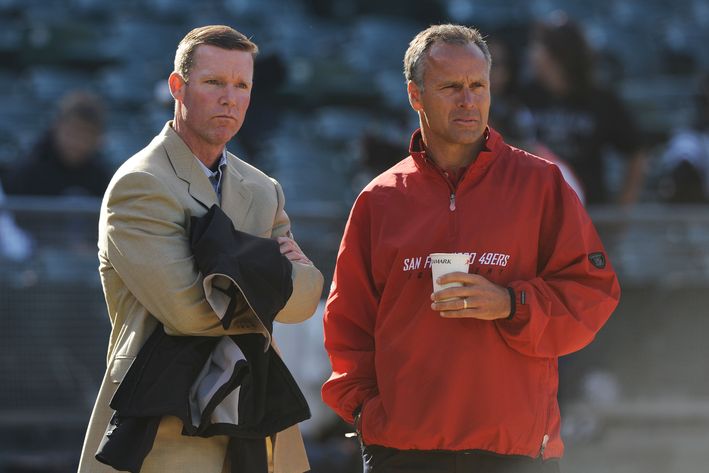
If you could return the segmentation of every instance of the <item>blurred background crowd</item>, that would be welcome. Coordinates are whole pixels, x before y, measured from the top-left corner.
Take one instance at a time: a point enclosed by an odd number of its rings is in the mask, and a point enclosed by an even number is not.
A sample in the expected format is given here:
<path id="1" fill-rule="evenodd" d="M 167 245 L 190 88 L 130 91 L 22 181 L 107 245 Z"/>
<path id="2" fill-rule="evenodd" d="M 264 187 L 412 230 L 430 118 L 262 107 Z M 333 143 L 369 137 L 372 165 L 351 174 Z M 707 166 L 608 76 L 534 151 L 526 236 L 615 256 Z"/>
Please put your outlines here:
<path id="1" fill-rule="evenodd" d="M 471 0 L 200 0 L 0 0 L 0 472 L 75 472 L 85 427 L 103 371 L 109 325 L 96 268 L 96 224 L 100 198 L 114 169 L 146 144 L 173 115 L 167 83 L 176 45 L 189 29 L 206 24 L 229 24 L 252 38 L 262 49 L 255 66 L 255 86 L 245 124 L 228 149 L 282 182 L 297 241 L 329 279 L 350 203 L 372 177 L 406 156 L 410 134 L 417 126 L 417 117 L 409 108 L 402 71 L 403 54 L 414 34 L 432 23 L 453 22 L 477 26 L 487 37 L 493 57 L 491 123 L 509 142 L 557 163 L 590 211 L 622 280 L 624 295 L 616 314 L 589 349 L 561 360 L 561 399 L 568 453 L 562 465 L 564 472 L 704 472 L 709 461 L 709 378 L 706 342 L 709 294 L 709 84 L 709 0 L 498 0 L 487 2 Z M 319 388 L 330 372 L 322 344 L 321 309 L 307 324 L 275 328 L 287 361 L 309 399 L 314 418 L 303 425 L 314 473 L 360 472 L 357 441 L 343 437 L 350 430 L 319 401 Z"/>

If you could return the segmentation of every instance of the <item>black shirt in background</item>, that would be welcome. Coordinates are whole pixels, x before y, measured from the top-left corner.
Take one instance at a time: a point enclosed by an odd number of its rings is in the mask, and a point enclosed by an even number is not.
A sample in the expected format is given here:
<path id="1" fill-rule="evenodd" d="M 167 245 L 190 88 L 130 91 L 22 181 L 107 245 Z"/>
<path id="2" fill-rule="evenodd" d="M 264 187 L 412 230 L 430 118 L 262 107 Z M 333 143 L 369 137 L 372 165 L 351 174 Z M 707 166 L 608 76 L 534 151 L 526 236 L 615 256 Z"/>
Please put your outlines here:
<path id="1" fill-rule="evenodd" d="M 18 161 L 16 167 L 9 170 L 3 181 L 6 194 L 23 195 L 52 196 L 85 196 L 102 197 L 110 180 L 111 176 L 102 163 L 102 158 L 98 155 L 91 156 L 85 162 L 75 166 L 68 166 L 62 162 L 59 153 L 54 144 L 51 134 L 47 133 L 37 144 L 28 156 Z"/>
<path id="2" fill-rule="evenodd" d="M 615 148 L 626 160 L 640 147 L 640 139 L 634 121 L 622 103 L 612 92 L 596 88 L 583 95 L 560 97 L 553 96 L 540 86 L 532 84 L 523 91 L 522 100 L 528 106 L 533 117 L 538 140 L 548 147 L 571 167 L 583 184 L 588 204 L 604 203 L 609 201 L 609 193 L 606 178 L 606 167 L 603 157 L 604 150 L 608 147 Z"/>

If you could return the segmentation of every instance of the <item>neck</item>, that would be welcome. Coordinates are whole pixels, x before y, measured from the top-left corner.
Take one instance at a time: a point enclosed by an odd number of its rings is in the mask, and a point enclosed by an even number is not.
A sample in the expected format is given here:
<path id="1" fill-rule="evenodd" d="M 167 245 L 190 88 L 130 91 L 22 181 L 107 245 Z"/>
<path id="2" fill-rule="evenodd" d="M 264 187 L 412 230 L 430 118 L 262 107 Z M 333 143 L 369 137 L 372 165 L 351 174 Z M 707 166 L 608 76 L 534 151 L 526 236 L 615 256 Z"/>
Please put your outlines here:
<path id="1" fill-rule="evenodd" d="M 450 170 L 454 171 L 467 166 L 474 162 L 483 147 L 484 141 L 484 136 L 479 138 L 477 141 L 471 144 L 453 144 L 433 139 L 428 139 L 422 129 L 422 134 L 427 156 L 435 162 L 438 166 L 444 170 Z"/>
<path id="2" fill-rule="evenodd" d="M 221 144 L 212 144 L 207 142 L 196 135 L 176 118 L 173 122 L 173 128 L 178 135 L 183 140 L 195 157 L 207 167 L 211 169 L 219 162 L 225 145 Z"/>

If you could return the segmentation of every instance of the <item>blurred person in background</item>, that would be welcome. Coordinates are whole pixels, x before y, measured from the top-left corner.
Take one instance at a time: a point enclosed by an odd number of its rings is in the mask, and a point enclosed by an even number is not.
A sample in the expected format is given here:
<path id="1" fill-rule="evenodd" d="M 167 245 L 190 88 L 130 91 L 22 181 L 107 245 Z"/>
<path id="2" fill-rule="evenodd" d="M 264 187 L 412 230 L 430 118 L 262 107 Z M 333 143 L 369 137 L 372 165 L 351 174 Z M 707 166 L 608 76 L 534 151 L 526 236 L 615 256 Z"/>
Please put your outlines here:
<path id="1" fill-rule="evenodd" d="M 675 130 L 660 159 L 661 173 L 658 193 L 663 200 L 670 203 L 709 203 L 709 74 L 704 73 L 700 78 L 694 103 L 694 123 L 690 128 Z"/>
<path id="2" fill-rule="evenodd" d="M 15 168 L 10 171 L 6 183 L 7 194 L 46 196 L 83 196 L 102 197 L 110 178 L 110 173 L 106 168 L 101 154 L 105 127 L 105 108 L 103 102 L 97 95 L 84 91 L 74 91 L 61 98 L 57 113 L 48 129 L 34 146 L 27 157 L 20 160 Z"/>
<path id="3" fill-rule="evenodd" d="M 272 154 L 269 150 L 269 140 L 276 133 L 282 122 L 284 109 L 288 101 L 281 96 L 281 89 L 288 81 L 287 63 L 277 51 L 264 55 L 259 54 L 256 59 L 254 70 L 254 83 L 259 85 L 252 92 L 252 104 L 249 110 L 249 120 L 246 121 L 234 140 L 234 144 L 242 147 L 249 163 L 268 173 L 276 166 L 270 159 Z"/>
<path id="4" fill-rule="evenodd" d="M 523 99 L 532 113 L 537 134 L 537 139 L 570 166 L 581 181 L 588 204 L 599 204 L 612 202 L 607 180 L 607 168 L 604 156 L 609 146 L 626 159 L 626 173 L 616 202 L 625 205 L 636 203 L 644 183 L 645 159 L 640 136 L 631 115 L 614 93 L 599 86 L 594 77 L 593 53 L 579 26 L 560 12 L 556 12 L 551 21 L 538 23 L 533 29 L 531 46 L 529 51 L 532 80 L 523 90 Z"/>
<path id="5" fill-rule="evenodd" d="M 400 139 L 398 143 L 390 137 L 373 130 L 367 130 L 358 138 L 358 164 L 351 178 L 350 184 L 354 196 L 358 195 L 361 190 L 375 177 L 395 164 L 407 155 L 406 145 Z"/>
<path id="6" fill-rule="evenodd" d="M 5 202 L 5 196 L 2 185 L 0 182 L 0 260 L 4 259 L 17 262 L 25 260 L 32 254 L 32 242 L 28 235 L 21 229 L 16 224 L 12 215 L 9 211 L 2 209 L 2 206 Z"/>
<path id="7" fill-rule="evenodd" d="M 563 449 L 557 393 L 558 357 L 577 351 L 591 342 L 619 302 L 620 286 L 589 216 L 555 165 L 505 143 L 501 135 L 489 126 L 491 55 L 479 31 L 460 25 L 434 25 L 419 33 L 411 42 L 403 60 L 409 100 L 421 123 L 410 139 L 410 155 L 374 179 L 358 196 L 347 222 L 324 315 L 325 346 L 332 365 L 332 374 L 322 387 L 323 400 L 347 422 L 354 424 L 361 442 L 365 473 L 388 473 L 416 471 L 502 473 L 558 472 Z M 469 272 L 453 272 L 440 277 L 438 283 L 459 285 L 432 293 L 431 252 L 461 252 L 470 258 Z"/>
<path id="8" fill-rule="evenodd" d="M 494 60 L 491 66 L 490 77 L 491 102 L 489 120 L 490 125 L 502 133 L 509 140 L 515 143 L 532 143 L 536 138 L 533 118 L 529 109 L 523 102 L 520 96 L 520 74 L 519 55 L 509 40 L 505 39 L 502 33 L 493 33 L 486 38 L 489 50 Z"/>
<path id="9" fill-rule="evenodd" d="M 492 64 L 490 72 L 490 81 L 491 95 L 494 99 L 491 102 L 489 120 L 490 125 L 501 133 L 506 139 L 511 144 L 552 162 L 558 166 L 567 182 L 577 194 L 582 203 L 585 203 L 585 193 L 583 185 L 569 165 L 545 145 L 537 139 L 534 119 L 531 112 L 523 102 L 520 96 L 520 71 L 518 55 L 511 43 L 500 34 L 493 34 L 488 37 L 487 41 L 491 56 L 495 58 Z"/>
<path id="10" fill-rule="evenodd" d="M 237 229 L 250 234 L 277 240 L 281 253 L 291 262 L 293 291 L 285 306 L 276 316 L 276 321 L 290 324 L 302 321 L 313 315 L 321 296 L 323 277 L 298 246 L 292 235 L 290 221 L 284 209 L 285 197 L 279 183 L 227 151 L 226 145 L 241 128 L 250 102 L 256 44 L 229 26 L 213 25 L 193 29 L 179 43 L 175 56 L 174 70 L 169 77 L 169 88 L 175 101 L 174 116 L 148 146 L 125 162 L 114 175 L 104 197 L 99 222 L 99 269 L 112 328 L 107 355 L 108 364 L 87 431 L 79 468 L 80 472 L 92 473 L 116 471 L 94 458 L 105 435 L 117 421 L 109 403 L 144 344 L 159 323 L 168 335 L 191 337 L 216 337 L 244 333 L 238 323 L 225 327 L 206 299 L 203 278 L 197 268 L 190 244 L 190 218 L 204 216 L 215 204 L 219 206 Z M 182 435 L 183 425 L 179 417 L 165 415 L 161 418 L 142 462 L 141 473 L 225 473 L 231 471 L 230 454 L 234 448 L 227 434 L 202 437 Z M 294 425 L 274 435 L 271 458 L 276 472 L 300 473 L 309 469 L 299 429 Z M 246 303 L 242 300 L 236 305 L 244 310 Z"/>

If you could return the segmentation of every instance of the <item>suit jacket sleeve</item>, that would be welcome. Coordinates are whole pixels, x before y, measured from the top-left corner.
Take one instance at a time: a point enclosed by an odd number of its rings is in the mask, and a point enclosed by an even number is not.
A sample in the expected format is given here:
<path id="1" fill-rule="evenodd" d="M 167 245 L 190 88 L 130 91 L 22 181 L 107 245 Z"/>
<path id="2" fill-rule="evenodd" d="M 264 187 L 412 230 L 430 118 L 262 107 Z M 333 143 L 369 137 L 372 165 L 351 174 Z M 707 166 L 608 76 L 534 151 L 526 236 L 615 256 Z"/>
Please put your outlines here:
<path id="1" fill-rule="evenodd" d="M 319 270 L 312 264 L 305 264 L 291 261 L 293 268 L 292 276 L 293 282 L 293 289 L 292 294 L 285 306 L 277 315 L 275 320 L 282 323 L 297 323 L 306 320 L 314 313 L 321 298 L 324 279 Z M 278 207 L 271 235 L 274 238 L 283 236 L 292 237 L 290 220 L 284 209 L 285 201 L 283 190 L 279 183 L 274 180 L 276 190 L 278 198 Z"/>
<path id="2" fill-rule="evenodd" d="M 563 180 L 559 170 L 555 168 L 555 184 L 552 191 L 547 193 L 541 205 L 544 212 L 541 225 L 537 260 L 539 265 L 538 276 L 530 280 L 513 281 L 509 284 L 516 291 L 516 314 L 509 320 L 502 319 L 495 322 L 499 332 L 509 346 L 524 355 L 536 357 L 557 357 L 577 351 L 590 343 L 616 307 L 620 296 L 620 285 L 598 235 L 589 217 L 573 191 Z"/>
<path id="3" fill-rule="evenodd" d="M 113 183 L 106 194 L 100 230 L 101 246 L 111 264 L 129 291 L 146 310 L 163 324 L 169 335 L 219 336 L 239 333 L 238 328 L 223 330 L 220 320 L 205 299 L 202 281 L 189 246 L 187 223 L 189 218 L 184 207 L 159 179 L 146 172 L 133 172 L 122 176 Z"/>

